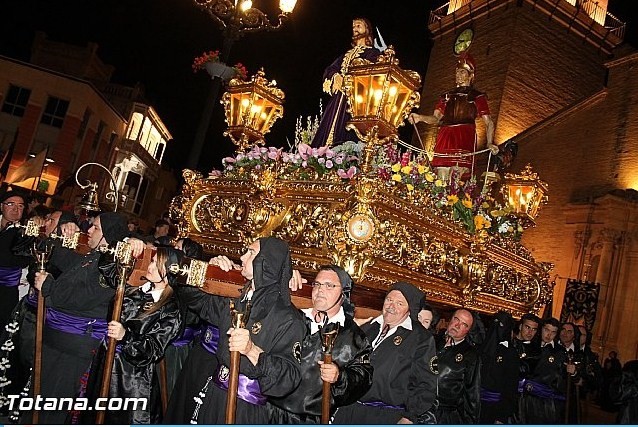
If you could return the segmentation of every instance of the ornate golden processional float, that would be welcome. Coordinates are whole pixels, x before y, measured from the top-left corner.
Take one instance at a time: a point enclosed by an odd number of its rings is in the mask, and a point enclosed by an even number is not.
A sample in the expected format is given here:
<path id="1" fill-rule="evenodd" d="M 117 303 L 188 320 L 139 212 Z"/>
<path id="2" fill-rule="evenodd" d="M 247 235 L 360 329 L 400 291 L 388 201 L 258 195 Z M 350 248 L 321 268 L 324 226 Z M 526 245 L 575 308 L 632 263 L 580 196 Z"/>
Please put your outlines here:
<path id="1" fill-rule="evenodd" d="M 224 159 L 225 170 L 205 177 L 198 172 L 183 170 L 184 182 L 181 194 L 172 201 L 171 216 L 178 222 L 180 232 L 203 244 L 207 252 L 238 259 L 246 245 L 256 238 L 270 235 L 282 238 L 290 243 L 295 268 L 311 281 L 319 265 L 335 263 L 347 269 L 357 283 L 352 296 L 360 317 L 379 309 L 389 286 L 399 280 L 411 282 L 426 292 L 428 300 L 436 305 L 451 307 L 462 306 L 488 314 L 504 308 L 517 317 L 529 311 L 537 312 L 552 299 L 552 287 L 548 280 L 551 264 L 536 262 L 530 253 L 519 241 L 523 228 L 532 225 L 539 208 L 546 199 L 547 187 L 529 167 L 520 174 L 506 174 L 504 182 L 478 187 L 475 181 L 442 183 L 430 168 L 427 158 L 402 154 L 396 150 L 397 128 L 419 104 L 420 75 L 400 68 L 391 46 L 374 63 L 363 60 L 351 66 L 344 84 L 352 119 L 349 124 L 363 142 L 313 150 L 306 144 L 298 144 L 296 153 L 285 153 L 281 149 L 262 147 L 263 135 L 283 112 L 282 104 L 284 93 L 260 71 L 248 82 L 232 80 L 223 98 L 229 135 L 238 148 L 236 157 Z M 307 305 L 309 301 L 296 299 L 297 305 Z"/>

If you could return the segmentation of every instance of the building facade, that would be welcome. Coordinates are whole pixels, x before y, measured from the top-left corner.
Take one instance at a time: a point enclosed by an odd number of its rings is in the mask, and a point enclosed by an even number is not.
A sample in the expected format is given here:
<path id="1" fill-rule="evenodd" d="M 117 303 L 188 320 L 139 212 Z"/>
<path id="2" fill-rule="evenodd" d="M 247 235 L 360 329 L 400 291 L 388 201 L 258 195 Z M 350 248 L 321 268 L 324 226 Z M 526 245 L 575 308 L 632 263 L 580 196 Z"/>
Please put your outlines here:
<path id="1" fill-rule="evenodd" d="M 176 188 L 165 176 L 162 183 L 157 183 L 166 146 L 172 136 L 153 107 L 144 102 L 142 88 L 121 86 L 110 82 L 113 67 L 102 62 L 97 55 L 97 45 L 89 43 L 85 48 L 47 40 L 42 32 L 35 36 L 30 63 L 0 56 L 0 150 L 7 151 L 15 140 L 14 149 L 8 176 L 29 158 L 46 150 L 47 159 L 40 175 L 13 184 L 28 189 L 37 189 L 55 198 L 57 204 L 73 204 L 83 192 L 75 184 L 75 173 L 81 165 L 91 162 L 102 164 L 113 174 L 120 197 L 119 208 L 138 217 L 154 209 L 145 207 L 146 195 L 158 193 L 154 185 L 161 185 L 162 192 Z M 87 179 L 99 183 L 101 202 L 109 203 L 104 194 L 113 190 L 109 179 L 99 167 L 89 166 L 81 170 L 79 178 L 82 182 Z M 149 202 L 156 203 L 155 197 L 149 197 Z"/>
<path id="2" fill-rule="evenodd" d="M 500 145 L 513 139 L 520 149 L 510 171 L 519 172 L 528 162 L 549 186 L 549 202 L 541 212 L 536 226 L 524 232 L 523 241 L 537 260 L 553 263 L 555 281 L 553 315 L 559 317 L 568 279 L 594 282 L 600 287 L 593 345 L 594 351 L 604 355 L 616 349 L 624 360 L 638 358 L 638 332 L 622 328 L 622 320 L 638 314 L 635 279 L 638 230 L 638 164 L 635 154 L 638 150 L 638 84 L 635 78 L 638 55 L 632 47 L 623 44 L 625 24 L 608 12 L 606 1 L 570 0 L 455 0 L 432 12 L 429 25 L 434 41 L 422 95 L 421 113 L 431 115 L 439 95 L 454 86 L 454 72 L 457 59 L 453 50 L 462 31 L 471 29 L 469 53 L 476 61 L 476 87 L 487 94 L 495 131 L 494 142 Z M 422 131 L 426 146 L 435 140 L 436 128 Z M 478 122 L 480 146 L 485 143 L 482 123 Z"/>

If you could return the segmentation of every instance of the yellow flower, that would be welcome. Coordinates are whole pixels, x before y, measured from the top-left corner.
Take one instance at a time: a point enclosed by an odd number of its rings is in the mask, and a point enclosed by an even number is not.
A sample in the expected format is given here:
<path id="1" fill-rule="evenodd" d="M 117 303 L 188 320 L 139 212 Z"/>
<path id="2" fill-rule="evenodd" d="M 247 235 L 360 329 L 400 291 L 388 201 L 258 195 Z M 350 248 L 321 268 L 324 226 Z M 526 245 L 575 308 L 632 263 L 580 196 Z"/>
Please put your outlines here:
<path id="1" fill-rule="evenodd" d="M 438 179 L 434 182 L 435 187 L 436 186 L 439 187 L 443 187 L 443 183 L 442 180 Z M 432 182 L 431 180 L 430 182 Z"/>
<path id="2" fill-rule="evenodd" d="M 464 206 L 469 209 L 470 208 L 472 208 L 473 204 L 471 199 L 470 198 L 466 196 L 462 202 L 463 206 Z"/>
<path id="3" fill-rule="evenodd" d="M 406 183 L 407 188 L 409 191 L 413 191 L 414 190 L 414 186 L 412 184 L 408 183 L 407 185 Z"/>
<path id="4" fill-rule="evenodd" d="M 399 163 L 395 163 L 397 164 L 392 165 L 392 171 L 396 173 L 400 171 L 401 169 L 401 164 Z"/>
<path id="5" fill-rule="evenodd" d="M 474 217 L 474 222 L 476 230 L 480 230 L 484 228 L 487 228 L 491 227 L 491 222 L 481 215 L 478 215 Z"/>
<path id="6" fill-rule="evenodd" d="M 490 208 L 488 207 L 490 206 L 489 203 L 485 202 L 483 202 L 481 206 L 484 209 Z"/>
<path id="7" fill-rule="evenodd" d="M 402 180 L 402 179 L 401 175 L 397 174 L 393 174 L 392 176 L 392 180 L 396 181 L 397 182 L 401 182 Z"/>
<path id="8" fill-rule="evenodd" d="M 429 182 L 434 182 L 435 179 L 435 175 L 431 173 L 427 173 L 425 176 L 425 179 Z"/>
<path id="9" fill-rule="evenodd" d="M 401 173 L 406 174 L 406 175 L 411 173 L 412 169 L 412 167 L 408 165 L 401 168 Z"/>
<path id="10" fill-rule="evenodd" d="M 428 171 L 429 168 L 423 165 L 418 165 L 418 172 L 419 174 L 423 174 Z"/>
<path id="11" fill-rule="evenodd" d="M 455 195 L 448 195 L 447 197 L 448 201 L 447 204 L 451 206 L 452 205 L 456 204 L 459 200 L 457 196 Z"/>

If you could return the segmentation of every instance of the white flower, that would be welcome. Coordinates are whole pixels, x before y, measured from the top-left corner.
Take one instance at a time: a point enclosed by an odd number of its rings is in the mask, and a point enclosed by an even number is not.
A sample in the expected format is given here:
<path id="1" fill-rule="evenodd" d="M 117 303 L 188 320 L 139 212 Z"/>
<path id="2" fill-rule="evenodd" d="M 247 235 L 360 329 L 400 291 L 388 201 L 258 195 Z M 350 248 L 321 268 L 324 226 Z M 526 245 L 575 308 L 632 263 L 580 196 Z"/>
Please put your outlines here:
<path id="1" fill-rule="evenodd" d="M 509 222 L 505 221 L 499 226 L 498 231 L 499 233 L 503 234 L 507 233 L 510 226 Z"/>

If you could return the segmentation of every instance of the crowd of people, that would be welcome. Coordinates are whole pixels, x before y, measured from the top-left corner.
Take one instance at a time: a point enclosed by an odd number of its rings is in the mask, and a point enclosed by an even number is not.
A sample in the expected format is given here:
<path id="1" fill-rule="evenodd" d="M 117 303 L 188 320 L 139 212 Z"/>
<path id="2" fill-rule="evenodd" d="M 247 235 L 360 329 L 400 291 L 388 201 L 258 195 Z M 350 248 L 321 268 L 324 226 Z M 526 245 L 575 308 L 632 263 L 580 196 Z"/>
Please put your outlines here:
<path id="1" fill-rule="evenodd" d="M 159 219 L 150 235 L 142 238 L 123 214 L 106 212 L 89 219 L 88 250 L 82 253 L 61 246 L 60 240 L 47 238 L 53 233 L 70 237 L 81 230 L 73 213 L 41 208 L 25 214 L 26 198 L 10 190 L 1 195 L 0 276 L 3 358 L 1 391 L 3 410 L 8 410 L 7 395 L 31 396 L 34 377 L 35 317 L 38 291 L 45 297 L 46 311 L 41 350 L 42 368 L 40 395 L 44 398 L 84 397 L 93 403 L 100 394 L 108 339 L 117 340 L 107 396 L 147 398 L 146 407 L 106 412 L 106 424 L 192 423 L 213 424 L 225 422 L 232 351 L 240 354 L 236 422 L 243 424 L 320 423 L 328 401 L 328 415 L 335 424 L 449 424 L 504 423 L 553 424 L 582 422 L 580 406 L 585 396 L 594 394 L 603 407 L 619 408 L 619 422 L 636 423 L 638 396 L 638 361 L 627 362 L 623 369 L 613 351 L 602 368 L 589 346 L 591 335 L 583 326 L 525 314 L 517 323 L 507 311 L 494 314 L 484 323 L 478 314 L 460 307 L 443 322 L 420 288 L 404 281 L 390 286 L 377 318 L 356 319 L 350 296 L 355 284 L 345 269 L 335 265 L 322 266 L 309 284 L 292 266 L 288 243 L 270 236 L 250 243 L 238 264 L 224 256 L 215 256 L 207 262 L 226 271 L 238 269 L 246 281 L 242 295 L 236 300 L 209 294 L 193 287 L 180 286 L 181 278 L 170 273 L 169 265 L 179 264 L 184 257 L 206 261 L 201 245 L 188 238 L 169 238 L 170 223 Z M 114 296 L 120 273 L 112 256 L 97 249 L 126 240 L 135 255 L 152 246 L 155 254 L 146 272 L 143 286 L 127 286 L 119 321 L 111 318 Z M 59 408 L 39 413 L 39 423 L 94 423 L 95 411 Z M 312 286 L 311 308 L 298 310 L 291 303 L 290 290 Z M 31 253 L 34 247 L 54 246 L 45 272 L 38 271 Z M 40 237 L 26 236 L 20 226 L 28 217 L 42 228 Z M 33 412 L 14 408 L 9 415 L 14 422 L 29 422 Z M 244 326 L 232 325 L 231 308 L 247 315 Z M 27 295 L 18 299 L 20 278 L 29 284 Z M 337 332 L 327 350 L 325 337 Z"/>

